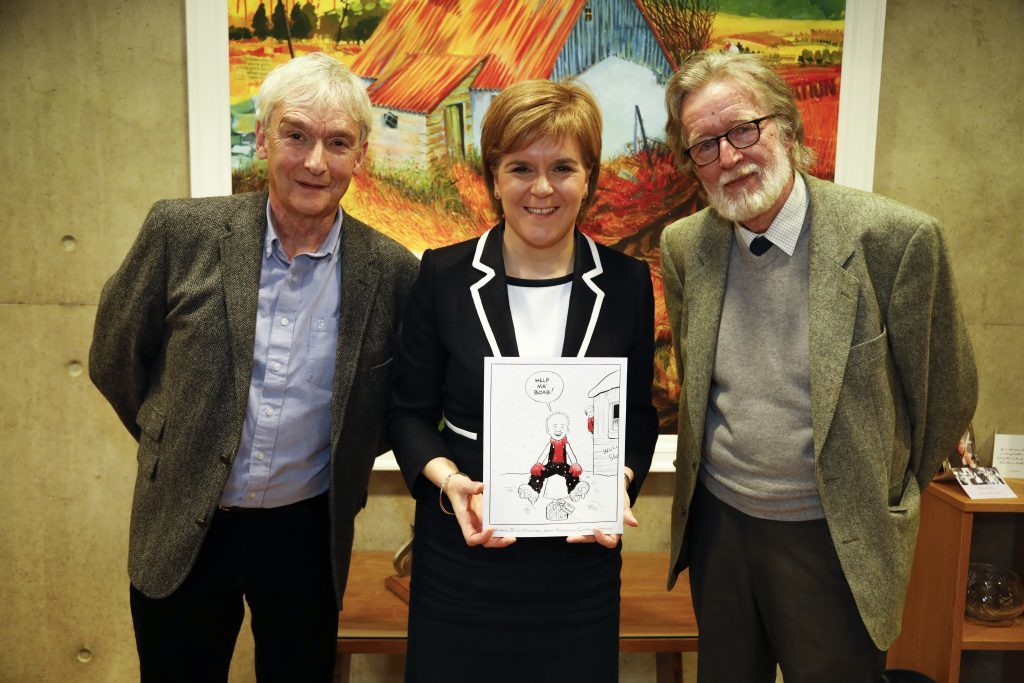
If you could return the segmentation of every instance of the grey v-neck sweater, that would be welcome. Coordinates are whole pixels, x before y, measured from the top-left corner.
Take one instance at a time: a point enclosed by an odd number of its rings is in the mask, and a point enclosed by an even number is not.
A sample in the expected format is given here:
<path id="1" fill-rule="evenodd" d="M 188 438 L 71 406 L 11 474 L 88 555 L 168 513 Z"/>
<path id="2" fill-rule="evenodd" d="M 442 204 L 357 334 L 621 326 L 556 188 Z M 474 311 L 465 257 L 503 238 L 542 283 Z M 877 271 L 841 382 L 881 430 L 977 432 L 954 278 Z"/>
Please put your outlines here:
<path id="1" fill-rule="evenodd" d="M 761 518 L 792 522 L 824 517 L 816 485 L 814 465 L 808 344 L 808 227 L 806 221 L 792 257 L 775 246 L 758 258 L 736 239 L 732 248 L 705 425 L 704 448 L 700 477 L 703 484 L 719 499 L 746 514 Z"/>

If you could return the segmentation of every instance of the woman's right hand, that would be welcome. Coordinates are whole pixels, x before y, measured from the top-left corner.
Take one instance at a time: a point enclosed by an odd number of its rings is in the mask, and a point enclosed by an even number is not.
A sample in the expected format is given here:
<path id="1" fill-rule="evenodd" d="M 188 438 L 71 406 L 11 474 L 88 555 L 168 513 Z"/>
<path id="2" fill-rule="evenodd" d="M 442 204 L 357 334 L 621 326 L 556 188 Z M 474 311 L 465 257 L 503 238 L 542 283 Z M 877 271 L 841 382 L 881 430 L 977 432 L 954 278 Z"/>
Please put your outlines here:
<path id="1" fill-rule="evenodd" d="M 470 479 L 468 475 L 461 473 L 451 459 L 444 457 L 437 457 L 430 460 L 423 468 L 422 474 L 441 490 L 442 495 L 439 499 L 443 509 L 443 497 L 447 496 L 467 545 L 472 546 L 482 545 L 488 548 L 501 548 L 509 546 L 517 540 L 514 536 L 494 537 L 494 528 L 482 529 L 483 520 L 482 509 L 484 484 Z"/>
<path id="2" fill-rule="evenodd" d="M 495 537 L 493 527 L 482 529 L 482 494 L 484 490 L 484 484 L 470 479 L 467 475 L 457 474 L 448 480 L 445 490 L 467 545 L 472 546 L 482 545 L 488 548 L 504 548 L 517 541 L 514 536 Z"/>

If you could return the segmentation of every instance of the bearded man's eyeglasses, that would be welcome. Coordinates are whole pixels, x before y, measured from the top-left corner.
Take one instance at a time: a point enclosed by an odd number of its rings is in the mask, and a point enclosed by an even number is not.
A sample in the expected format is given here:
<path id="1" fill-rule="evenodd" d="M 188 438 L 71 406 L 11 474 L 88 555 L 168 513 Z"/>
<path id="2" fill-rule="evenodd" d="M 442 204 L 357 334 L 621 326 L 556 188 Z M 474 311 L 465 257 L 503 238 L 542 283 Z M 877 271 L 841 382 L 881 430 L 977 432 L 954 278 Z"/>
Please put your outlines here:
<path id="1" fill-rule="evenodd" d="M 708 165 L 718 159 L 720 154 L 720 140 L 725 139 L 736 149 L 745 149 L 757 143 L 760 137 L 760 127 L 761 123 L 777 115 L 771 114 L 739 124 L 723 134 L 703 140 L 686 149 L 685 153 L 695 165 L 700 166 Z"/>

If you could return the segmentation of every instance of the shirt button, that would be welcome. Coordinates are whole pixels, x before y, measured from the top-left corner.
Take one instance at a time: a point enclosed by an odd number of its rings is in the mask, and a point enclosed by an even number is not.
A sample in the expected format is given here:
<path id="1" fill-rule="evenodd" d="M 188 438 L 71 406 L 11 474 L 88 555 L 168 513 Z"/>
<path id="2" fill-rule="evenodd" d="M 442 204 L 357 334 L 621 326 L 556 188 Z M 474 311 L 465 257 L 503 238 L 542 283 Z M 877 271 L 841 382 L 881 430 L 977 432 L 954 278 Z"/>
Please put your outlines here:
<path id="1" fill-rule="evenodd" d="M 247 498 L 250 499 L 254 499 L 256 494 L 251 492 L 247 494 Z"/>
<path id="2" fill-rule="evenodd" d="M 263 451 L 257 451 L 255 455 L 256 459 L 261 461 L 264 459 L 265 455 Z"/>
<path id="3" fill-rule="evenodd" d="M 283 317 L 281 320 L 281 325 L 283 326 L 287 326 L 289 323 L 290 322 L 288 318 L 287 317 Z"/>
<path id="4" fill-rule="evenodd" d="M 274 362 L 272 365 L 273 370 L 279 372 L 282 368 L 282 364 L 279 362 Z"/>
<path id="5" fill-rule="evenodd" d="M 268 407 L 264 409 L 264 411 L 265 415 L 270 416 L 274 415 L 273 414 L 273 409 L 269 407 Z"/>

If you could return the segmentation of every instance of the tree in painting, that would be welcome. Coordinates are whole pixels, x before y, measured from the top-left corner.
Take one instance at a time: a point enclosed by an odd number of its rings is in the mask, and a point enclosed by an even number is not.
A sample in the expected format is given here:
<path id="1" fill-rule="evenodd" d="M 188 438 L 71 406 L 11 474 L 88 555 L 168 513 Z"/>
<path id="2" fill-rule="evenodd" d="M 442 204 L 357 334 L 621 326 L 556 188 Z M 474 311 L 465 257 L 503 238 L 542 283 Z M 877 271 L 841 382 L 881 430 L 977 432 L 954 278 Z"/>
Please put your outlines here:
<path id="1" fill-rule="evenodd" d="M 266 12 L 265 4 L 261 2 L 252 20 L 252 25 L 253 31 L 257 39 L 262 41 L 270 35 L 270 24 Z"/>
<path id="2" fill-rule="evenodd" d="M 719 0 L 644 0 L 644 6 L 662 35 L 677 64 L 681 63 L 689 54 L 703 50 L 710 46 L 714 20 L 718 10 Z"/>
<path id="3" fill-rule="evenodd" d="M 279 41 L 285 41 L 289 39 L 289 24 L 287 16 L 287 11 L 284 6 L 283 0 L 277 0 L 272 17 L 272 36 Z"/>
<path id="4" fill-rule="evenodd" d="M 310 24 L 309 16 L 303 10 L 297 1 L 292 7 L 290 14 L 291 30 L 291 38 L 299 40 L 309 38 L 313 28 Z"/>

